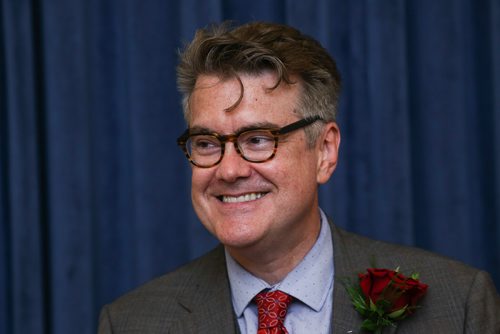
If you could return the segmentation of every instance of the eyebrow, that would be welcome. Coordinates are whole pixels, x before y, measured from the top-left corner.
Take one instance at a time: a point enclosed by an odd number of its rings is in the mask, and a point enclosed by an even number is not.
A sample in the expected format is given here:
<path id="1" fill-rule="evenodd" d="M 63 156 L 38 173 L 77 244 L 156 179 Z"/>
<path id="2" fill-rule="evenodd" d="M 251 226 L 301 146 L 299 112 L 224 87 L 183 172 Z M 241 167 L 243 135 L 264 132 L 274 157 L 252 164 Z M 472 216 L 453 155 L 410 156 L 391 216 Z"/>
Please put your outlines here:
<path id="1" fill-rule="evenodd" d="M 276 129 L 280 128 L 280 126 L 274 123 L 268 122 L 258 122 L 238 128 L 234 133 L 235 134 L 241 133 L 246 131 L 258 129 Z M 199 126 L 195 126 L 190 128 L 189 129 L 189 133 L 192 134 L 211 134 L 216 133 L 220 134 L 218 132 L 212 129 L 204 127 Z M 223 134 L 226 135 L 230 135 L 228 134 Z"/>

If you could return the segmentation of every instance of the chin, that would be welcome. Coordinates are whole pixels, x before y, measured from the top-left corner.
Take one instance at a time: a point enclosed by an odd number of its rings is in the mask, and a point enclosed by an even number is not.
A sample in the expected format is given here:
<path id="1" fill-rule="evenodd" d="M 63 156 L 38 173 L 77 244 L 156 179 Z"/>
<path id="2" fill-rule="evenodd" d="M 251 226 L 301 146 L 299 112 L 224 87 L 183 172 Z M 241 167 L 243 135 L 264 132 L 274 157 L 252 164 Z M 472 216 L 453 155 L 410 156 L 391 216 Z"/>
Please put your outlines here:
<path id="1" fill-rule="evenodd" d="M 259 238 L 255 233 L 250 233 L 242 231 L 227 231 L 226 229 L 225 233 L 215 234 L 215 237 L 223 244 L 228 247 L 233 248 L 246 248 L 250 247 L 258 242 Z"/>
<path id="2" fill-rule="evenodd" d="M 248 247 L 256 243 L 264 237 L 266 233 L 266 223 L 264 218 L 257 219 L 253 216 L 240 215 L 228 217 L 227 215 L 213 215 L 209 218 L 205 214 L 205 219 L 201 220 L 206 229 L 217 239 L 223 244 L 229 247 L 242 248 Z"/>

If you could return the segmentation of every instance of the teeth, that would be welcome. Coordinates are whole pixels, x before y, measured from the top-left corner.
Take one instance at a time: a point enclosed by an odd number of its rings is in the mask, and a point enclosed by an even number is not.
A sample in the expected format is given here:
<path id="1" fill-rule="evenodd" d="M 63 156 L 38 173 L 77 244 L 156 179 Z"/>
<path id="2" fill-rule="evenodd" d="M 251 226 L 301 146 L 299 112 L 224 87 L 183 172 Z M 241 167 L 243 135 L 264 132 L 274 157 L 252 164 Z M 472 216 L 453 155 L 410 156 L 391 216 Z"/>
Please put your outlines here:
<path id="1" fill-rule="evenodd" d="M 225 203 L 239 203 L 251 201 L 256 200 L 262 197 L 264 195 L 261 193 L 250 193 L 252 194 L 247 194 L 240 196 L 236 197 L 232 196 L 222 196 L 222 201 Z"/>

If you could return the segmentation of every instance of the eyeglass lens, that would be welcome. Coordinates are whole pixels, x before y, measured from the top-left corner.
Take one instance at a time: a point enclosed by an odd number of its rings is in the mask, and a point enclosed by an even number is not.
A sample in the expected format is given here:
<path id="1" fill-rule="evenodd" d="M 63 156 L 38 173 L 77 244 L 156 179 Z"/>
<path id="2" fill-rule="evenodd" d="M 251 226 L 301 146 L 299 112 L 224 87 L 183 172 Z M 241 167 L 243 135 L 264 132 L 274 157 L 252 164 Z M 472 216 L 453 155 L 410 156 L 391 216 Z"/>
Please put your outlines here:
<path id="1" fill-rule="evenodd" d="M 224 149 L 223 142 L 230 141 L 234 142 L 236 140 L 238 151 L 246 160 L 254 162 L 261 162 L 270 158 L 274 154 L 276 143 L 276 138 L 269 130 L 252 130 L 241 133 L 235 138 L 220 139 L 214 135 L 207 135 L 203 134 L 197 135 L 192 135 L 186 143 L 187 150 L 191 158 L 196 164 L 205 166 L 214 164 L 220 159 Z"/>

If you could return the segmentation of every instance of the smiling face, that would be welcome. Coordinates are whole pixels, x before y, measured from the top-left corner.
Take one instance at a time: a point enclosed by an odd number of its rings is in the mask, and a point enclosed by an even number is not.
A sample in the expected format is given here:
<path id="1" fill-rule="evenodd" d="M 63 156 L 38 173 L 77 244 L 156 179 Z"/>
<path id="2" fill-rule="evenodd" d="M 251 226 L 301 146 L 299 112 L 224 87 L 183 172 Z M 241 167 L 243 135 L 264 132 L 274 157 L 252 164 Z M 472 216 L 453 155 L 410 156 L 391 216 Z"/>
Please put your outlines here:
<path id="1" fill-rule="evenodd" d="M 317 192 L 318 183 L 326 182 L 334 168 L 331 165 L 325 175 L 323 160 L 325 153 L 320 142 L 313 148 L 308 147 L 304 130 L 300 129 L 284 136 L 280 139 L 276 155 L 272 160 L 262 163 L 254 163 L 246 161 L 237 153 L 232 143 L 226 144 L 224 157 L 218 165 L 208 168 L 192 167 L 192 200 L 195 211 L 205 227 L 229 249 L 234 251 L 246 249 L 263 249 L 277 242 L 285 249 L 292 249 L 308 238 L 315 239 L 319 230 L 319 214 Z M 237 78 L 222 80 L 215 76 L 204 75 L 199 77 L 189 103 L 191 114 L 189 124 L 191 128 L 199 128 L 222 134 L 232 134 L 243 128 L 264 126 L 282 127 L 301 119 L 296 110 L 300 92 L 300 84 L 288 85 L 283 84 L 273 90 L 268 90 L 275 85 L 275 77 L 271 72 L 258 75 L 240 75 L 244 89 L 244 94 L 240 103 L 233 109 L 228 112 L 227 108 L 233 106 L 240 96 L 241 88 Z"/>

